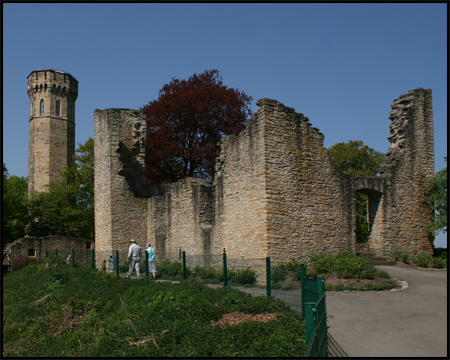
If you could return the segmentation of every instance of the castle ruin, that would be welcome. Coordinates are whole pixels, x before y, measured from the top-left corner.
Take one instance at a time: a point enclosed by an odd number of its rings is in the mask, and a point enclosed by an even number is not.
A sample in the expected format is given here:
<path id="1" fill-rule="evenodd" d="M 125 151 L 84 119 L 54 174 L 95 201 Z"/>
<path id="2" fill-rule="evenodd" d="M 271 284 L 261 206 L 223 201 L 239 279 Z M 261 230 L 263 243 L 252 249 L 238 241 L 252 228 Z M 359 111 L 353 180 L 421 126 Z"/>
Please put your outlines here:
<path id="1" fill-rule="evenodd" d="M 195 178 L 187 178 L 174 183 L 159 186 L 145 184 L 144 156 L 146 139 L 146 119 L 143 111 L 128 109 L 94 110 L 95 156 L 95 199 L 96 267 L 103 268 L 107 257 L 116 250 L 127 252 L 129 241 L 133 237 L 140 243 L 151 242 L 157 253 L 176 252 L 181 248 L 189 254 L 220 254 L 225 247 L 229 258 L 246 259 L 270 257 L 276 263 L 292 260 L 306 261 L 310 254 L 327 251 L 334 254 L 342 250 L 356 251 L 356 192 L 368 194 L 368 222 L 369 230 L 368 251 L 386 259 L 392 259 L 394 251 L 399 250 L 414 253 L 433 253 L 433 237 L 425 228 L 434 215 L 430 207 L 422 201 L 426 180 L 434 176 L 434 141 L 431 91 L 419 88 L 399 97 L 391 106 L 390 145 L 378 177 L 353 177 L 337 171 L 323 145 L 324 136 L 304 115 L 274 100 L 262 99 L 257 102 L 258 109 L 239 136 L 227 136 L 220 141 L 221 154 L 216 160 L 215 178 L 213 182 Z"/>

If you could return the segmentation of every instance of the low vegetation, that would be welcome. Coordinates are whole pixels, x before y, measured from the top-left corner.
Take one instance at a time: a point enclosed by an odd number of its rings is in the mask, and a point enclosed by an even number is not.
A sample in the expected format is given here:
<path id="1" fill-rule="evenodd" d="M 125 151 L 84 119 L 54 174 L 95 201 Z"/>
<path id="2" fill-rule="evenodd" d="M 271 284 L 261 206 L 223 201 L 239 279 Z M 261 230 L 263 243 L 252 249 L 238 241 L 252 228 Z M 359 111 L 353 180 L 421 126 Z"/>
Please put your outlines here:
<path id="1" fill-rule="evenodd" d="M 395 281 L 389 280 L 390 276 L 386 271 L 378 270 L 372 265 L 368 259 L 361 257 L 349 252 L 344 251 L 336 255 L 332 255 L 328 253 L 322 253 L 311 256 L 311 263 L 308 269 L 308 276 L 313 277 L 321 276 L 326 279 L 332 277 L 343 279 L 370 280 L 379 279 L 387 279 L 377 283 L 373 282 L 365 282 L 361 284 L 348 284 L 344 283 L 338 284 L 328 284 L 325 281 L 325 289 L 329 291 L 343 291 L 347 290 L 366 291 L 379 291 L 392 289 L 395 285 Z"/>
<path id="2" fill-rule="evenodd" d="M 303 319 L 274 299 L 263 297 L 254 297 L 231 288 L 212 289 L 193 279 L 174 284 L 167 282 L 156 282 L 150 279 L 132 280 L 107 274 L 89 267 L 71 268 L 62 258 L 47 258 L 44 264 L 30 265 L 23 269 L 6 274 L 3 278 L 3 357 L 12 357 L 208 357 L 297 357 L 305 354 L 305 331 Z M 241 312 L 252 315 L 278 312 L 282 315 L 268 322 L 245 321 L 238 325 L 215 326 L 222 316 L 234 312 Z"/>
<path id="3" fill-rule="evenodd" d="M 448 254 L 446 248 L 435 248 L 433 256 L 429 254 L 425 253 L 414 254 L 412 255 L 406 251 L 398 251 L 394 252 L 394 259 L 402 262 L 409 265 L 415 265 L 419 267 L 427 268 L 431 267 L 440 269 L 447 268 L 447 262 Z"/>

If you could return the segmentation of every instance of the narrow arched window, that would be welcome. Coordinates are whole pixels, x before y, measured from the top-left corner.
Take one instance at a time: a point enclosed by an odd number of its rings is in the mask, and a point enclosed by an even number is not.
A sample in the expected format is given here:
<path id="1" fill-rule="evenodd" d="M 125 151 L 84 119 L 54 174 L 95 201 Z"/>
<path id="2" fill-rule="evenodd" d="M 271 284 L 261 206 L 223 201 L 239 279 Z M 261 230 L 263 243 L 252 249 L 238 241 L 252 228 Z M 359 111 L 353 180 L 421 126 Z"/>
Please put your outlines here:
<path id="1" fill-rule="evenodd" d="M 40 102 L 40 115 L 45 115 L 45 101 L 42 99 Z"/>
<path id="2" fill-rule="evenodd" d="M 56 100 L 55 105 L 55 116 L 60 116 L 60 100 Z"/>

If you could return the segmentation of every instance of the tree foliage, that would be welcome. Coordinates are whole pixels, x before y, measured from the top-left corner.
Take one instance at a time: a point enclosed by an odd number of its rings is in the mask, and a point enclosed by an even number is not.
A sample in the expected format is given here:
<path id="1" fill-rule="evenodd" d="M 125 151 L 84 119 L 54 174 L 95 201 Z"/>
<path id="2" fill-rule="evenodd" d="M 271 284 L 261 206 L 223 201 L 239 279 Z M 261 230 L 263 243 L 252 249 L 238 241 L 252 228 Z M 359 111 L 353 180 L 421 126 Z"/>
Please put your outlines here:
<path id="1" fill-rule="evenodd" d="M 445 168 L 437 172 L 434 177 L 428 180 L 428 185 L 426 189 L 427 193 L 425 200 L 431 203 L 432 208 L 435 213 L 435 217 L 433 222 L 429 224 L 428 229 L 431 233 L 436 234 L 441 231 L 445 233 L 447 232 L 447 186 L 448 188 L 447 179 L 447 166 Z M 446 164 L 447 164 L 447 157 L 444 157 Z"/>
<path id="2" fill-rule="evenodd" d="M 331 162 L 335 164 L 338 170 L 346 174 L 354 176 L 375 176 L 378 174 L 385 155 L 365 145 L 359 140 L 351 140 L 347 143 L 343 142 L 335 144 L 328 149 L 328 153 L 330 157 Z M 363 243 L 367 242 L 369 233 L 367 222 L 367 195 L 358 192 L 356 196 L 356 238 L 358 243 Z"/>
<path id="3" fill-rule="evenodd" d="M 28 195 L 28 181 L 26 177 L 9 176 L 5 163 L 3 163 L 3 176 L 2 221 L 2 243 L 3 247 L 8 243 L 12 242 L 24 236 L 24 229 L 29 220 L 27 207 Z"/>
<path id="4" fill-rule="evenodd" d="M 328 153 L 332 162 L 336 165 L 337 169 L 345 174 L 356 176 L 376 176 L 379 172 L 382 163 L 385 157 L 385 155 L 363 144 L 363 142 L 359 140 L 350 140 L 348 143 L 342 142 L 335 144 L 328 149 Z"/>
<path id="5" fill-rule="evenodd" d="M 214 173 L 215 160 L 219 153 L 218 143 L 222 137 L 232 134 L 236 135 L 246 127 L 246 119 L 250 114 L 249 105 L 252 99 L 243 92 L 224 85 L 218 70 L 213 69 L 199 74 L 195 74 L 185 81 L 174 78 L 159 91 L 159 97 L 143 107 L 147 117 L 146 174 L 147 183 L 156 183 L 173 182 L 187 176 L 194 176 L 212 180 Z"/>
<path id="6" fill-rule="evenodd" d="M 85 238 L 90 239 L 94 239 L 94 140 L 90 137 L 85 144 L 80 144 L 76 152 L 73 163 L 67 167 L 63 174 L 64 181 L 60 183 L 50 183 L 48 192 L 34 192 L 30 194 L 30 204 L 29 206 L 31 218 L 34 219 L 31 223 L 30 235 L 36 236 L 59 235 Z"/>

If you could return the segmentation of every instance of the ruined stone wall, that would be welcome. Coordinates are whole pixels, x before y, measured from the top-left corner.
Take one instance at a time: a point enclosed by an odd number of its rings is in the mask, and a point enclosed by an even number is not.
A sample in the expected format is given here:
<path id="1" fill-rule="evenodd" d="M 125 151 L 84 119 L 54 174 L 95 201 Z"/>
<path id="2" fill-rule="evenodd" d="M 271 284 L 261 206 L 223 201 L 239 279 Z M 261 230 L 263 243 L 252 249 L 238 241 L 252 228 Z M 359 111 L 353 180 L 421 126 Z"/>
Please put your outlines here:
<path id="1" fill-rule="evenodd" d="M 211 248 L 211 232 L 214 222 L 214 213 L 213 206 L 214 200 L 211 183 L 201 179 L 187 178 L 180 181 L 164 186 L 163 195 L 149 198 L 148 203 L 148 237 L 149 241 L 154 247 L 156 252 L 173 253 L 179 252 L 180 248 L 190 254 L 210 254 Z"/>
<path id="2" fill-rule="evenodd" d="M 384 194 L 386 198 L 383 210 L 385 214 L 386 230 L 389 234 L 392 246 L 382 249 L 380 244 L 377 251 L 389 258 L 395 250 L 408 251 L 412 254 L 424 252 L 432 253 L 433 236 L 427 232 L 426 228 L 434 215 L 428 204 L 423 202 L 426 180 L 434 176 L 434 140 L 431 90 L 426 90 L 419 88 L 399 97 L 392 105 L 390 131 L 389 140 L 391 144 L 380 172 L 385 184 Z"/>
<path id="3" fill-rule="evenodd" d="M 324 137 L 317 128 L 313 128 L 306 117 L 274 100 L 263 99 L 258 103 L 264 115 L 265 129 L 265 155 L 267 206 L 268 211 L 267 226 L 267 235 L 269 244 L 268 255 L 276 262 L 296 259 L 307 260 L 309 254 L 327 251 L 335 254 L 341 250 L 351 250 L 355 241 L 353 216 L 354 210 L 354 197 L 351 191 L 351 178 L 336 171 L 330 161 L 326 150 L 323 146 Z"/>
<path id="4" fill-rule="evenodd" d="M 22 268 L 27 265 L 27 259 L 29 263 L 37 263 L 43 260 L 46 255 L 46 250 L 57 250 L 65 254 L 70 254 L 72 250 L 81 251 L 91 249 L 93 245 L 92 241 L 80 238 L 76 238 L 53 235 L 52 236 L 40 237 L 24 237 L 6 245 L 3 251 L 3 265 L 10 265 L 10 270 L 17 270 Z"/>
<path id="5" fill-rule="evenodd" d="M 215 186 L 215 225 L 213 231 L 212 253 L 220 254 L 225 248 L 229 258 L 263 258 L 267 256 L 268 241 L 267 236 L 267 215 L 268 217 L 266 185 L 265 144 L 265 124 L 259 109 L 257 113 L 252 116 L 246 128 L 237 136 L 229 136 L 221 140 L 221 153 L 216 163 L 214 186 Z"/>
<path id="6" fill-rule="evenodd" d="M 217 160 L 214 183 L 191 178 L 163 186 L 147 186 L 144 180 L 145 120 L 144 113 L 135 110 L 113 109 L 95 112 L 95 190 L 96 244 L 98 265 L 113 251 L 127 251 L 129 238 L 134 238 L 141 244 L 150 241 L 158 253 L 177 253 L 180 248 L 190 254 L 221 254 L 225 248 L 230 259 L 261 259 L 269 255 L 275 262 L 284 262 L 293 259 L 307 261 L 310 254 L 327 251 L 334 254 L 342 250 L 356 251 L 355 216 L 356 191 L 368 194 L 369 241 L 367 248 L 378 255 L 390 258 L 396 249 L 412 252 L 431 252 L 433 242 L 425 230 L 433 212 L 421 200 L 426 179 L 434 175 L 434 154 L 431 94 L 429 90 L 417 89 L 395 101 L 391 115 L 391 145 L 379 177 L 353 177 L 339 173 L 331 163 L 327 151 L 323 146 L 324 136 L 302 115 L 274 100 L 262 99 L 257 104 L 259 108 L 239 136 L 229 136 L 221 140 L 221 154 Z"/>
<path id="7" fill-rule="evenodd" d="M 108 109 L 103 111 L 94 110 L 95 156 L 94 186 L 95 196 L 96 268 L 102 268 L 107 258 L 116 250 L 123 252 L 127 251 L 130 239 L 134 238 L 138 244 L 143 245 L 147 239 L 147 210 L 146 197 L 149 193 L 145 185 L 144 168 L 144 158 L 146 130 L 144 113 L 136 110 L 118 109 Z"/>

